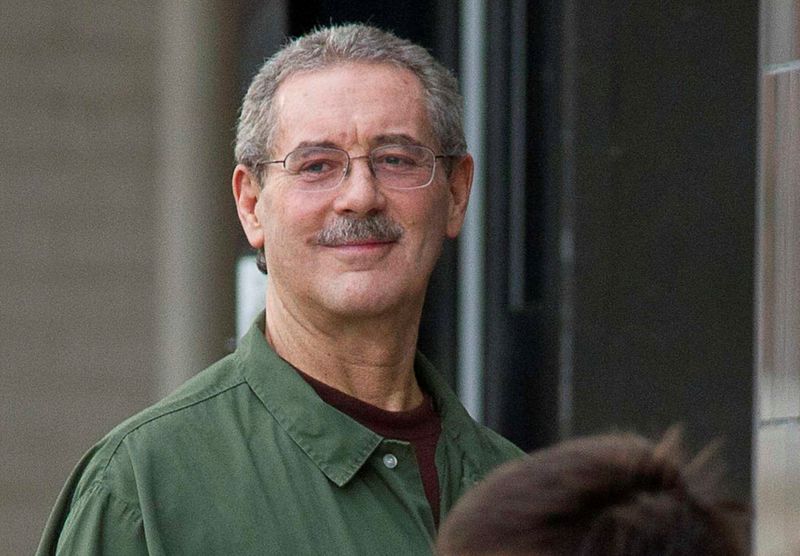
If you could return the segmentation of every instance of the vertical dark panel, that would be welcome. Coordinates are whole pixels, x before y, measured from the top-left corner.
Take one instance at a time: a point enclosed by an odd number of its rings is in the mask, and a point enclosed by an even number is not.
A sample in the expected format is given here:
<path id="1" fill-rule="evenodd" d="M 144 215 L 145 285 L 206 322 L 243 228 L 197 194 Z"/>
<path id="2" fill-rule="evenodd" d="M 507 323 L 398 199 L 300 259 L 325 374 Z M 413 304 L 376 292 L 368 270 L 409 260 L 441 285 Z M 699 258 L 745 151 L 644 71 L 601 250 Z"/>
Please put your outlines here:
<path id="1" fill-rule="evenodd" d="M 721 436 L 735 487 L 744 499 L 749 493 L 752 420 L 754 232 L 755 227 L 758 10 L 756 3 L 727 4 L 723 11 L 711 3 L 683 0 L 654 9 L 647 3 L 575 5 L 576 26 L 568 31 L 577 46 L 574 118 L 575 264 L 575 308 L 573 390 L 574 397 L 573 432 L 588 433 L 619 426 L 657 435 L 673 422 L 683 422 L 694 447 Z"/>
<path id="2" fill-rule="evenodd" d="M 507 310 L 508 304 L 508 207 L 510 171 L 508 164 L 510 147 L 508 133 L 510 115 L 507 109 L 510 98 L 510 45 L 509 37 L 511 14 L 509 7 L 503 3 L 488 12 L 486 77 L 489 84 L 486 91 L 487 115 L 486 151 L 484 155 L 486 200 L 486 321 L 485 332 L 486 368 L 484 372 L 485 388 L 485 420 L 494 428 L 501 431 L 519 444 L 523 431 L 512 431 L 509 426 L 517 407 L 523 405 L 528 373 L 521 372 L 515 377 L 510 376 L 509 365 L 514 356 L 508 348 L 514 346 L 510 337 L 513 331 Z M 510 388 L 512 382 L 516 382 L 517 388 Z M 491 110 L 491 106 L 505 109 Z"/>
<path id="3" fill-rule="evenodd" d="M 487 422 L 522 447 L 529 450 L 556 440 L 558 419 L 558 371 L 557 216 L 558 150 L 552 148 L 558 137 L 558 79 L 555 71 L 559 42 L 556 6 L 535 6 L 519 1 L 493 5 L 488 15 L 487 108 L 486 197 L 487 201 L 486 338 L 485 406 Z"/>

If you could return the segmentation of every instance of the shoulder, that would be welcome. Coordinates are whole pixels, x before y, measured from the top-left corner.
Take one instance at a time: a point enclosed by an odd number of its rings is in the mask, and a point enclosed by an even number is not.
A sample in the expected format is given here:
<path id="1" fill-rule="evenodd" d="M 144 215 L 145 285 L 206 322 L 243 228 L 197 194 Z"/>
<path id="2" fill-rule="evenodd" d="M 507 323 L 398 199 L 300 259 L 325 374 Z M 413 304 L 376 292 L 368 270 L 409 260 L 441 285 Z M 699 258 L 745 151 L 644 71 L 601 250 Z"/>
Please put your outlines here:
<path id="1" fill-rule="evenodd" d="M 510 459 L 523 456 L 524 452 L 511 442 L 489 428 L 475 421 L 464 407 L 451 387 L 424 355 L 418 352 L 415 362 L 417 377 L 425 390 L 433 396 L 436 407 L 442 420 L 442 430 L 444 436 L 454 448 L 463 451 L 463 457 L 471 461 L 476 469 L 488 470 Z"/>
<path id="2" fill-rule="evenodd" d="M 113 429 L 88 452 L 73 473 L 75 480 L 72 499 L 76 501 L 85 494 L 100 490 L 106 490 L 124 501 L 136 503 L 135 484 L 137 459 L 152 457 L 159 452 L 176 449 L 181 443 L 181 437 L 191 437 L 192 430 L 212 424 L 223 424 L 227 415 L 235 411 L 237 393 L 248 388 L 235 359 L 229 356 L 214 364 L 185 383 L 175 391 L 160 401 L 127 419 Z"/>
<path id="3" fill-rule="evenodd" d="M 524 455 L 524 451 L 522 450 L 512 442 L 486 426 L 481 424 L 475 423 L 477 430 L 477 435 L 488 450 L 497 454 L 503 461 Z"/>
<path id="4" fill-rule="evenodd" d="M 97 539 L 100 531 L 106 531 L 101 537 L 128 538 L 133 546 L 142 540 L 142 489 L 156 479 L 169 481 L 171 469 L 164 464 L 190 465 L 193 457 L 190 447 L 205 444 L 208 438 L 221 438 L 225 424 L 234 421 L 236 411 L 249 396 L 249 388 L 243 377 L 238 359 L 228 356 L 195 376 L 167 397 L 126 420 L 113 429 L 84 455 L 71 474 L 61 492 L 52 511 L 43 535 L 39 553 L 46 555 L 72 546 L 74 553 L 95 553 L 95 548 L 83 550 Z M 128 553 L 123 550 L 110 550 L 102 553 Z"/>
<path id="5" fill-rule="evenodd" d="M 512 442 L 488 427 L 477 422 L 465 413 L 462 421 L 444 432 L 464 451 L 464 458 L 471 460 L 474 467 L 484 473 L 505 462 L 523 456 L 524 452 Z"/>
<path id="6" fill-rule="evenodd" d="M 186 382 L 176 390 L 158 402 L 126 420 L 116 427 L 103 440 L 113 451 L 133 435 L 146 436 L 150 434 L 164 432 L 165 428 L 181 427 L 184 421 L 194 421 L 199 415 L 209 412 L 216 413 L 229 411 L 233 409 L 228 398 L 239 389 L 247 386 L 236 359 L 232 356 L 228 356 L 214 364 Z"/>

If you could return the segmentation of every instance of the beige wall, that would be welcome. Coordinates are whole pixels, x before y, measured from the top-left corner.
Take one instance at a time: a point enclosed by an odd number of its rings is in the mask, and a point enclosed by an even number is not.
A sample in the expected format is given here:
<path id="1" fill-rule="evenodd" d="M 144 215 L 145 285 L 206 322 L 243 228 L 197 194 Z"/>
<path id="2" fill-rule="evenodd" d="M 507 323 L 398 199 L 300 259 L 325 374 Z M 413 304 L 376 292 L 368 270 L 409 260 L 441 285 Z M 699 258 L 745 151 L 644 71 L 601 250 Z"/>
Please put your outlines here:
<path id="1" fill-rule="evenodd" d="M 223 352 L 224 336 L 234 334 L 230 271 L 224 264 L 233 254 L 236 238 L 230 225 L 234 216 L 229 192 L 231 108 L 227 105 L 211 108 L 226 91 L 214 69 L 224 63 L 219 55 L 188 56 L 193 52 L 225 52 L 217 28 L 204 25 L 204 21 L 225 21 L 210 9 L 221 2 L 170 2 L 159 0 L 60 1 L 5 0 L 0 14 L 0 324 L 0 554 L 31 554 L 59 489 L 82 453 L 116 423 L 154 400 L 162 391 Z M 159 331 L 167 323 L 179 327 L 176 336 L 165 340 Z M 202 344 L 195 359 L 186 356 L 188 341 Z M 177 155 L 163 147 L 176 144 L 188 147 Z M 182 369 L 165 366 L 168 361 L 187 362 Z M 163 209 L 166 201 L 172 203 L 172 216 Z M 165 84 L 177 81 L 169 93 Z"/>
<path id="2" fill-rule="evenodd" d="M 61 484 L 83 451 L 110 426 L 150 401 L 153 386 L 154 296 L 155 165 L 154 122 L 156 41 L 154 21 L 156 2 L 96 2 L 93 10 L 76 9 L 77 2 L 32 2 L 21 0 L 4 3 L 0 26 L 0 90 L 2 94 L 0 165 L 0 355 L 0 554 L 30 554 Z"/>
<path id="3" fill-rule="evenodd" d="M 758 318 L 758 396 L 756 475 L 756 545 L 758 555 L 800 554 L 800 0 L 767 0 L 762 3 L 762 44 L 761 159 Z"/>

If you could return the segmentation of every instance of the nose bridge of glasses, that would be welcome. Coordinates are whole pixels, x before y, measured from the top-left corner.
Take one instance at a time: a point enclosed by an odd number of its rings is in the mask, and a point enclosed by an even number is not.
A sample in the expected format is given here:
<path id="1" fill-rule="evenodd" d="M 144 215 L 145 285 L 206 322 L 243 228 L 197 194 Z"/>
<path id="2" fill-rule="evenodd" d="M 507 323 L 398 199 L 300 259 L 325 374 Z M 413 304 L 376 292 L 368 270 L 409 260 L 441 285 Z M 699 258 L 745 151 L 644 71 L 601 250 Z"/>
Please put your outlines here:
<path id="1" fill-rule="evenodd" d="M 347 163 L 343 173 L 343 177 L 349 175 L 351 170 L 353 161 L 361 160 L 365 161 L 370 172 L 373 178 L 376 177 L 376 172 L 374 166 L 372 162 L 372 155 L 371 153 L 363 155 L 354 156 L 350 156 L 346 151 L 342 151 L 347 155 Z"/>

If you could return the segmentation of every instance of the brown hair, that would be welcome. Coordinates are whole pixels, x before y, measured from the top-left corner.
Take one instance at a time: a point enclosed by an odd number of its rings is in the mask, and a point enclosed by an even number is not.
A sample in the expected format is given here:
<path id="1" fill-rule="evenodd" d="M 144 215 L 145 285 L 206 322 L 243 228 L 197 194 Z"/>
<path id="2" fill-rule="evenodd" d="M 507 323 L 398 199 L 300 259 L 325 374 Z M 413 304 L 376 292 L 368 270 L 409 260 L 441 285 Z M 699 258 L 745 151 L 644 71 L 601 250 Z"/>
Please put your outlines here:
<path id="1" fill-rule="evenodd" d="M 681 444 L 679 430 L 673 427 L 657 445 L 635 434 L 611 434 L 570 440 L 501 466 L 459 501 L 443 523 L 437 543 L 437 552 L 441 555 L 529 554 L 534 555 L 627 555 L 686 555 L 723 556 L 746 554 L 747 513 L 742 505 L 718 496 L 719 468 L 708 463 L 712 449 L 707 449 L 687 464 Z"/>

